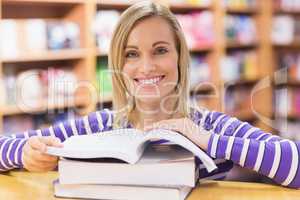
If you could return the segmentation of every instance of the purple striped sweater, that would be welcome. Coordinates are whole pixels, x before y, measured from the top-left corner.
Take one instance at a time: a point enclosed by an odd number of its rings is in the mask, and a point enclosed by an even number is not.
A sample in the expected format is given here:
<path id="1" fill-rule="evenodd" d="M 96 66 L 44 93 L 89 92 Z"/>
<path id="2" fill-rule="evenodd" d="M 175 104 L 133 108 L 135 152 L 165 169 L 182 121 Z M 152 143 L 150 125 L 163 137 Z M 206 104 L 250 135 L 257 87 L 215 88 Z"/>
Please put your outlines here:
<path id="1" fill-rule="evenodd" d="M 265 132 L 247 123 L 219 112 L 204 110 L 194 110 L 191 114 L 191 118 L 196 124 L 212 133 L 209 141 L 207 153 L 213 158 L 218 167 L 218 169 L 210 173 L 207 172 L 200 160 L 196 160 L 199 172 L 199 179 L 223 179 L 232 168 L 234 163 L 246 168 L 251 169 L 274 180 L 276 183 L 293 188 L 300 188 L 299 154 L 300 144 Z M 91 134 L 111 130 L 114 113 L 107 109 L 100 111 L 94 112 L 84 117 L 63 122 L 45 129 L 28 131 L 23 133 L 0 137 L 0 171 L 6 171 L 17 168 L 23 168 L 22 160 L 21 158 L 23 147 L 28 138 L 32 136 L 54 136 L 63 141 L 67 138 L 73 135 L 78 135 Z M 124 128 L 131 127 L 129 123 Z"/>

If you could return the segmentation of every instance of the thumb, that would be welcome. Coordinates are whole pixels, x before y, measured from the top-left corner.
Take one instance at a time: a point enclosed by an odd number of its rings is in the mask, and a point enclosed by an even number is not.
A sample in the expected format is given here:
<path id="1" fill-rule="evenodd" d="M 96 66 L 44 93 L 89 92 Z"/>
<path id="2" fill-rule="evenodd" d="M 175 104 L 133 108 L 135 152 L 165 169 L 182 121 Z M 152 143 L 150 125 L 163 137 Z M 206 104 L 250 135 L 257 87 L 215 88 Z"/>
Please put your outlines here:
<path id="1" fill-rule="evenodd" d="M 44 137 L 40 138 L 41 142 L 42 142 L 48 146 L 61 147 L 63 147 L 63 145 L 59 139 L 60 138 L 50 136 L 48 137 Z"/>

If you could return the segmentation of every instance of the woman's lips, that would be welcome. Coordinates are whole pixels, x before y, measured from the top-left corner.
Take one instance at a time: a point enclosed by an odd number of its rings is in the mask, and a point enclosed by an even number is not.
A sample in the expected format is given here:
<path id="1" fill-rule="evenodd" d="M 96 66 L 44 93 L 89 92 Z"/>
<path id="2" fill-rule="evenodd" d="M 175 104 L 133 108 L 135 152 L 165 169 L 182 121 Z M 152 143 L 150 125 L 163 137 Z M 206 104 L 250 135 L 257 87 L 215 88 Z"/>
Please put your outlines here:
<path id="1" fill-rule="evenodd" d="M 156 76 L 144 78 L 136 78 L 134 79 L 136 83 L 137 82 L 140 85 L 156 85 L 166 76 L 164 75 L 159 75 L 161 76 Z"/>

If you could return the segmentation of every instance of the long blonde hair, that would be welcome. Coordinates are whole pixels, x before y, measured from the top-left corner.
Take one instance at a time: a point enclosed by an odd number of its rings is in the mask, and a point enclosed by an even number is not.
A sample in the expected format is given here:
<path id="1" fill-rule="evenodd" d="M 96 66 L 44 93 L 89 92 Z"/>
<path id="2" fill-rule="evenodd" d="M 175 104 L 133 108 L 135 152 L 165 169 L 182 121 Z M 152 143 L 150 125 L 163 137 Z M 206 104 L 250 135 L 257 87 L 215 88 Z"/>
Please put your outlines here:
<path id="1" fill-rule="evenodd" d="M 108 59 L 109 61 L 109 66 L 112 71 L 113 97 L 113 110 L 116 111 L 114 119 L 114 127 L 118 128 L 122 126 L 122 120 L 126 120 L 131 121 L 135 105 L 133 98 L 128 97 L 128 91 L 125 84 L 124 78 L 122 75 L 122 68 L 125 62 L 124 51 L 129 34 L 138 21 L 151 17 L 159 16 L 166 20 L 169 24 L 174 33 L 178 56 L 178 70 L 179 78 L 177 87 L 177 92 L 179 93 L 177 103 L 178 112 L 184 117 L 189 114 L 189 106 L 188 102 L 189 92 L 189 86 L 188 81 L 190 56 L 183 32 L 176 18 L 167 7 L 160 4 L 147 1 L 142 1 L 133 5 L 123 12 L 113 34 L 110 47 Z"/>

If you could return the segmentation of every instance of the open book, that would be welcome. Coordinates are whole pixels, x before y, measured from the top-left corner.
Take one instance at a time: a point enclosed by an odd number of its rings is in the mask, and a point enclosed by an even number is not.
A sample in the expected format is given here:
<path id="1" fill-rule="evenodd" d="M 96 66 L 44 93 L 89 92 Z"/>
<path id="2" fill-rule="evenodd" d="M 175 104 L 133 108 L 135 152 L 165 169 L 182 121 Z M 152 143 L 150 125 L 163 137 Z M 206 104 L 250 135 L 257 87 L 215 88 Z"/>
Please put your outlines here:
<path id="1" fill-rule="evenodd" d="M 160 140 L 166 140 L 177 145 L 181 146 L 191 152 L 202 161 L 208 172 L 214 171 L 217 167 L 212 159 L 196 145 L 184 136 L 176 132 L 164 129 L 156 129 L 145 132 L 135 129 L 117 129 L 112 131 L 100 132 L 98 134 L 75 136 L 73 136 L 64 141 L 62 148 L 56 147 L 47 147 L 47 154 L 70 158 L 82 159 L 103 158 L 113 158 L 121 160 L 131 164 L 137 163 L 140 159 L 146 147 L 151 141 Z"/>

